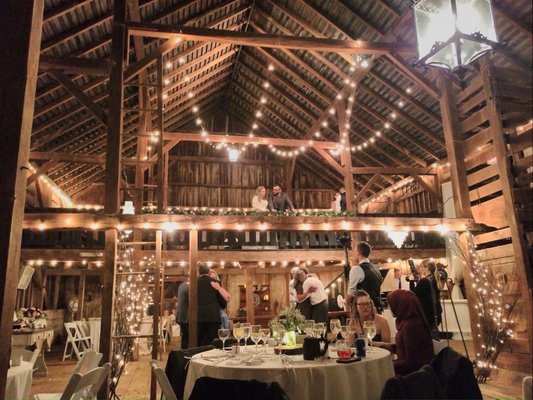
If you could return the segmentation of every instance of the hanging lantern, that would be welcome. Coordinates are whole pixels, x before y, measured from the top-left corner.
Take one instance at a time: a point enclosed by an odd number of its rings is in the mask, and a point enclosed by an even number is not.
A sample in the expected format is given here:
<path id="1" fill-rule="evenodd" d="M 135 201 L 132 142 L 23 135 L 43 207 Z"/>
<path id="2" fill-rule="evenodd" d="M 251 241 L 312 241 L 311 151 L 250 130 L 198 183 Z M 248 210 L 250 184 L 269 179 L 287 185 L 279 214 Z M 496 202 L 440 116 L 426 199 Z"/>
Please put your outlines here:
<path id="1" fill-rule="evenodd" d="M 388 236 L 393 242 L 397 248 L 401 248 L 409 232 L 405 231 L 387 231 Z"/>
<path id="2" fill-rule="evenodd" d="M 134 204 L 133 206 L 133 201 L 125 201 L 122 210 L 122 214 L 125 215 L 134 215 L 135 213 Z M 132 232 L 132 230 L 126 230 L 123 232 L 127 235 L 131 234 Z"/>
<path id="3" fill-rule="evenodd" d="M 239 156 L 239 152 L 238 150 L 234 148 L 230 148 L 228 151 L 229 161 L 234 162 L 236 162 L 237 161 Z"/>
<path id="4" fill-rule="evenodd" d="M 491 0 L 421 0 L 414 4 L 414 16 L 417 33 L 419 64 L 432 65 L 452 70 L 459 69 L 468 64 L 484 53 L 498 47 Z"/>

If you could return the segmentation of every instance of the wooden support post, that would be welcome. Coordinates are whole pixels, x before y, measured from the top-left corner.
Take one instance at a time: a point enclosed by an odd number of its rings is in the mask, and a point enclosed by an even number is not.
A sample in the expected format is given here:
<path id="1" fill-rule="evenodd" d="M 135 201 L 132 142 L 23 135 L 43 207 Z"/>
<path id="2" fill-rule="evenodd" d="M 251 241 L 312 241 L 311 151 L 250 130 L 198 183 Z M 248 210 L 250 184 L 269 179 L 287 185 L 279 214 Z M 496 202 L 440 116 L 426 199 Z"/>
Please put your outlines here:
<path id="1" fill-rule="evenodd" d="M 158 358 L 159 332 L 159 327 L 161 311 L 160 302 L 161 304 L 161 292 L 160 283 L 161 275 L 160 273 L 162 256 L 162 231 L 157 229 L 156 234 L 155 260 L 154 279 L 153 306 L 153 324 L 152 347 L 152 359 L 157 360 Z M 153 372 L 151 375 L 150 398 L 152 400 L 156 400 L 157 396 L 157 382 Z"/>
<path id="2" fill-rule="evenodd" d="M 294 204 L 292 185 L 293 178 L 296 160 L 295 156 L 292 160 L 288 160 L 286 163 L 285 170 L 285 176 L 286 190 L 287 194 L 289 197 L 293 202 Z"/>
<path id="3" fill-rule="evenodd" d="M 104 268 L 102 280 L 102 309 L 100 345 L 100 351 L 103 355 L 102 363 L 112 362 L 113 313 L 115 300 L 115 285 L 116 277 L 115 273 L 116 265 L 118 232 L 114 229 L 107 229 L 105 233 Z M 104 389 L 106 393 L 109 389 L 109 385 L 104 385 Z"/>
<path id="4" fill-rule="evenodd" d="M 450 174 L 456 214 L 457 217 L 464 218 L 471 218 L 472 214 L 468 190 L 468 183 L 466 174 L 465 157 L 463 148 L 464 144 L 461 135 L 451 80 L 446 76 L 446 72 L 440 71 L 438 79 L 439 90 L 441 91 L 440 104 L 444 134 L 446 148 L 450 165 Z"/>
<path id="5" fill-rule="evenodd" d="M 285 302 L 284 306 L 290 306 L 290 293 L 289 288 L 290 282 L 292 278 L 290 274 L 285 274 L 285 297 L 284 295 Z M 279 312 L 279 310 L 274 310 L 277 312 Z"/>
<path id="6" fill-rule="evenodd" d="M 84 309 L 85 285 L 86 287 L 86 271 L 81 271 L 79 281 L 78 302 L 78 306 L 77 319 L 82 321 Z"/>
<path id="7" fill-rule="evenodd" d="M 163 176 L 163 209 L 166 209 L 168 206 L 169 184 L 168 180 L 169 176 L 169 153 L 167 150 L 164 154 Z"/>
<path id="8" fill-rule="evenodd" d="M 255 323 L 255 308 L 253 299 L 255 278 L 255 271 L 248 268 L 245 271 L 245 280 L 246 290 L 245 294 L 246 302 L 246 308 L 247 322 L 253 324 Z"/>
<path id="9" fill-rule="evenodd" d="M 198 308 L 197 304 L 198 298 L 198 230 L 189 230 L 189 277 L 190 281 L 189 294 L 189 347 L 196 347 L 198 344 Z"/>
<path id="10" fill-rule="evenodd" d="M 54 287 L 53 304 L 53 308 L 56 309 L 58 308 L 59 293 L 61 278 L 61 276 L 56 276 L 54 280 Z"/>
<path id="11" fill-rule="evenodd" d="M 163 140 L 164 125 L 163 122 L 163 109 L 164 105 L 163 94 L 163 74 L 164 76 L 162 54 L 159 54 L 157 60 L 156 66 L 157 72 L 157 129 L 158 133 L 157 150 L 158 157 L 157 162 L 157 189 L 156 193 L 157 209 L 158 213 L 162 213 L 164 209 L 164 163 Z"/>

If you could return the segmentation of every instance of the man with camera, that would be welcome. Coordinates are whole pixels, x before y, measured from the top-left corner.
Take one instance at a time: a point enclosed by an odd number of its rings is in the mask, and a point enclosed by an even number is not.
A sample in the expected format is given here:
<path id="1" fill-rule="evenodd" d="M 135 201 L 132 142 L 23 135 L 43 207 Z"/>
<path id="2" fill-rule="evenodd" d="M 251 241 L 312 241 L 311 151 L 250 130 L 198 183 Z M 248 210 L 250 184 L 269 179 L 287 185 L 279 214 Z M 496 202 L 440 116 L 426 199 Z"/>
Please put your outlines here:
<path id="1" fill-rule="evenodd" d="M 383 279 L 379 270 L 372 264 L 370 262 L 368 258 L 371 252 L 371 246 L 366 242 L 359 242 L 356 247 L 356 258 L 358 265 L 351 268 L 349 274 L 349 287 L 347 293 L 347 303 L 351 304 L 357 290 L 365 290 L 370 296 L 378 313 L 382 314 L 383 308 L 380 299 L 380 290 Z"/>

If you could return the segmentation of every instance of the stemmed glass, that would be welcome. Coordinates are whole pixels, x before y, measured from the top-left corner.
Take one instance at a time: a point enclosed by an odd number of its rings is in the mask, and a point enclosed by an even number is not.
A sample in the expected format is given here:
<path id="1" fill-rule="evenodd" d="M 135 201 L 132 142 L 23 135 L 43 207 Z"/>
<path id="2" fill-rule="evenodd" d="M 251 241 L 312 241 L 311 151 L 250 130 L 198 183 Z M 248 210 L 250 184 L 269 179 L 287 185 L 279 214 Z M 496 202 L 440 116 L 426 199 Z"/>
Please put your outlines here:
<path id="1" fill-rule="evenodd" d="M 251 327 L 250 323 L 242 323 L 241 326 L 243 329 L 243 337 L 245 340 L 245 351 L 247 351 L 247 343 L 249 336 L 250 338 L 251 331 Z"/>
<path id="2" fill-rule="evenodd" d="M 229 335 L 229 329 L 219 329 L 218 331 L 218 335 L 219 339 L 223 341 L 223 349 L 221 350 L 225 351 L 225 341 L 228 339 Z"/>
<path id="3" fill-rule="evenodd" d="M 276 346 L 280 346 L 279 351 L 280 362 L 281 360 L 282 362 L 282 352 L 281 345 L 282 347 L 284 337 L 286 332 L 283 326 L 281 325 L 273 325 L 272 330 L 273 328 L 273 338 L 276 342 Z"/>
<path id="4" fill-rule="evenodd" d="M 258 353 L 257 345 L 261 338 L 262 334 L 260 325 L 251 325 L 250 330 L 250 336 L 255 345 L 255 350 L 256 356 Z"/>
<path id="5" fill-rule="evenodd" d="M 335 342 L 337 341 L 337 337 L 341 330 L 341 323 L 340 319 L 331 319 L 330 322 L 330 329 L 334 336 L 334 340 Z"/>
<path id="6" fill-rule="evenodd" d="M 307 336 L 313 336 L 314 331 L 313 330 L 313 326 L 315 322 L 314 320 L 305 320 L 304 327 L 304 332 L 305 332 Z"/>
<path id="7" fill-rule="evenodd" d="M 325 335 L 326 328 L 325 323 L 317 323 L 313 324 L 313 336 L 318 338 L 324 335 Z"/>
<path id="8" fill-rule="evenodd" d="M 340 327 L 340 333 L 344 341 L 348 340 L 350 334 L 349 334 L 348 330 L 348 326 L 345 325 Z"/>
<path id="9" fill-rule="evenodd" d="M 352 335 L 352 342 L 354 341 L 353 339 L 355 339 L 355 334 L 357 330 L 357 323 L 355 318 L 347 318 L 347 330 L 350 335 L 351 337 Z"/>
<path id="10" fill-rule="evenodd" d="M 372 339 L 376 336 L 376 326 L 374 321 L 364 321 L 363 327 L 365 335 L 367 336 L 369 343 L 369 348 L 368 353 L 374 352 L 372 350 L 372 342 L 371 344 Z"/>
<path id="11" fill-rule="evenodd" d="M 261 329 L 261 340 L 263 341 L 263 345 L 262 354 L 264 350 L 264 348 L 267 344 L 268 339 L 269 341 L 270 335 L 270 329 L 266 328 L 262 328 L 264 329 Z"/>
<path id="12" fill-rule="evenodd" d="M 241 323 L 234 323 L 233 326 L 233 335 L 237 340 L 237 344 L 240 345 L 240 340 L 243 338 L 244 334 L 244 328 L 243 328 Z"/>

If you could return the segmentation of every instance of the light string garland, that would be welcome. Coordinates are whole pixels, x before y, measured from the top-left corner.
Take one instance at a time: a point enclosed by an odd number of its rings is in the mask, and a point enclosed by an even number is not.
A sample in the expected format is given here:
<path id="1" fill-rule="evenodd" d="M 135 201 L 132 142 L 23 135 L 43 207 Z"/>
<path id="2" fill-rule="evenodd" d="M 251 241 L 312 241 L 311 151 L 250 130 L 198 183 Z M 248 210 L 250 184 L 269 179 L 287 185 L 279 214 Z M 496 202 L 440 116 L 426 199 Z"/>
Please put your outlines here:
<path id="1" fill-rule="evenodd" d="M 477 325 L 479 329 L 477 336 L 482 343 L 480 352 L 476 352 L 476 376 L 478 381 L 484 383 L 490 376 L 492 371 L 497 369 L 496 361 L 505 345 L 514 338 L 513 330 L 515 323 L 517 303 L 520 297 L 520 293 L 516 284 L 503 284 L 494 271 L 495 265 L 489 266 L 485 260 L 481 257 L 474 243 L 474 237 L 471 232 L 466 232 L 466 246 L 462 246 L 457 237 L 449 237 L 450 249 L 462 260 L 463 264 L 470 270 L 471 286 L 474 298 L 468 300 L 474 303 L 474 308 L 478 318 Z M 517 271 L 513 270 L 510 275 L 515 275 Z"/>
<path id="2" fill-rule="evenodd" d="M 49 177 L 43 174 L 42 174 L 37 178 L 51 190 L 53 194 L 57 196 L 63 204 L 64 207 L 70 208 L 75 206 L 74 201 Z M 33 173 L 36 173 L 36 168 L 30 163 L 28 166 L 29 170 Z"/>
<path id="3" fill-rule="evenodd" d="M 148 306 L 153 303 L 153 292 L 150 286 L 155 279 L 149 270 L 156 268 L 154 256 L 147 257 L 138 263 L 134 260 L 134 249 L 126 246 L 129 235 L 125 233 L 120 233 L 120 246 L 123 253 L 117 269 L 118 271 L 116 282 L 114 312 L 113 351 L 109 400 L 119 399 L 117 389 L 121 376 L 126 373 L 126 365 L 132 358 L 134 349 L 138 342 L 134 336 L 139 335 L 142 321 L 145 316 Z"/>

